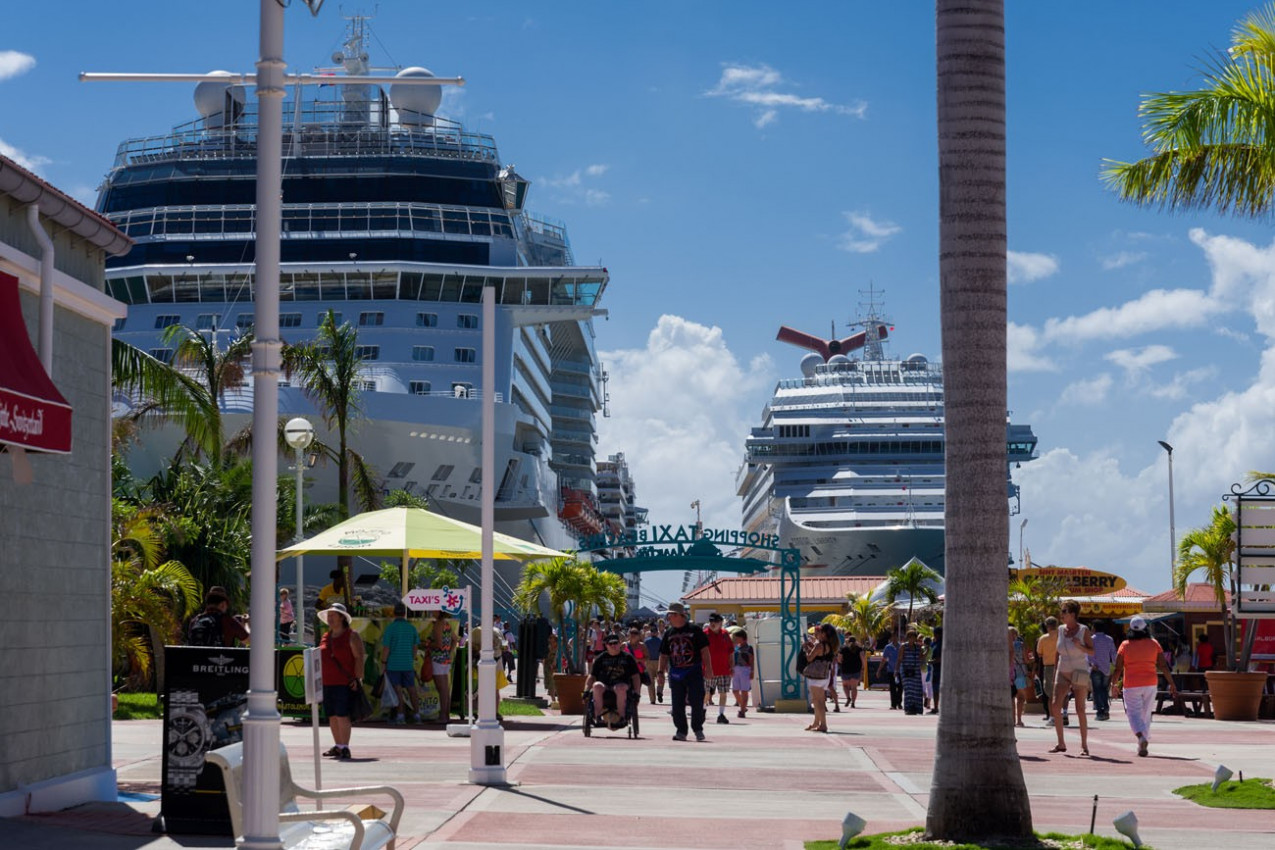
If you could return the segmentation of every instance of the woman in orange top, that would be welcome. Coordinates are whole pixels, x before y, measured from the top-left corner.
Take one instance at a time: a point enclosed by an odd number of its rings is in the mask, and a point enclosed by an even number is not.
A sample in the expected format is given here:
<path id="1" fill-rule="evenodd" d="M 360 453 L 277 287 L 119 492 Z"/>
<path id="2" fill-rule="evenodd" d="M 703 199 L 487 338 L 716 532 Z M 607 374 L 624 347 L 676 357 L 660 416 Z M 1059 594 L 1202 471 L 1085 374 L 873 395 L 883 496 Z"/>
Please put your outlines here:
<path id="1" fill-rule="evenodd" d="M 1171 695 L 1176 699 L 1176 688 L 1160 644 L 1148 634 L 1146 619 L 1136 616 L 1131 619 L 1129 636 L 1119 647 L 1110 686 L 1113 696 L 1117 696 L 1123 684 L 1123 702 L 1128 722 L 1138 741 L 1138 756 L 1145 757 L 1148 753 L 1150 726 L 1157 693 L 1157 672 L 1163 673 Z"/>

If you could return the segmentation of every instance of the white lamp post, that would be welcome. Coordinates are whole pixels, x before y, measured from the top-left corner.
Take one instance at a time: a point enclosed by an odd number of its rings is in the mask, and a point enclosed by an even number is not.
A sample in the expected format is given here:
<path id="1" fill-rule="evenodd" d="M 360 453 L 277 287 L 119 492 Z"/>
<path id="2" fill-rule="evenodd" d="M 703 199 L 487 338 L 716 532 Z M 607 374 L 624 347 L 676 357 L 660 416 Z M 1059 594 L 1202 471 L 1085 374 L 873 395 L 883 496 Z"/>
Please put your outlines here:
<path id="1" fill-rule="evenodd" d="M 1173 471 L 1173 447 L 1165 441 L 1158 441 L 1159 445 L 1168 453 L 1169 513 L 1171 548 L 1171 558 L 1170 562 L 1171 572 L 1176 566 L 1176 540 L 1174 518 Z"/>
<path id="2" fill-rule="evenodd" d="M 314 428 L 308 420 L 297 416 L 287 422 L 284 429 L 285 440 L 295 451 L 296 480 L 295 485 L 295 511 L 296 521 L 295 542 L 300 542 L 304 536 L 303 489 L 304 453 L 314 439 Z M 298 555 L 296 559 L 296 585 L 295 622 L 299 630 L 298 642 L 305 644 L 304 575 L 304 556 Z"/>
<path id="3" fill-rule="evenodd" d="M 1024 557 L 1023 534 L 1025 527 L 1028 523 L 1028 518 L 1023 518 L 1020 524 L 1020 552 L 1019 567 L 1020 569 L 1025 567 Z"/>

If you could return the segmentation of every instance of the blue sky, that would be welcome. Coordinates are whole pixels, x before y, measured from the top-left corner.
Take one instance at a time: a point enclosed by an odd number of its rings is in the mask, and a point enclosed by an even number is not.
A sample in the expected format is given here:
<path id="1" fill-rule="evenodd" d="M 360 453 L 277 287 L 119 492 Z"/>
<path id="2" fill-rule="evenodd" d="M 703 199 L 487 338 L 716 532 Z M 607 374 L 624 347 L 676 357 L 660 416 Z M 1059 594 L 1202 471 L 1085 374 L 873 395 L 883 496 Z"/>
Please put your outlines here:
<path id="1" fill-rule="evenodd" d="M 733 484 L 746 436 L 779 378 L 796 375 L 801 351 L 774 341 L 780 323 L 820 334 L 855 317 L 861 288 L 877 285 L 896 328 L 890 352 L 939 357 L 933 7 L 927 2 L 691 3 L 442 4 L 381 0 L 372 59 L 467 77 L 468 86 L 447 96 L 443 112 L 495 137 L 503 158 L 533 180 L 531 207 L 567 222 L 578 261 L 602 261 L 613 274 L 597 336 L 610 376 L 611 416 L 602 422 L 603 451 L 625 451 L 654 522 L 691 522 L 690 501 L 701 499 L 708 525 L 735 528 L 740 514 Z M 1140 157 L 1139 94 L 1192 87 L 1209 53 L 1227 45 L 1231 28 L 1255 3 L 1132 0 L 1120 3 L 1008 3 L 1010 298 L 1009 396 L 1014 419 L 1034 425 L 1042 457 L 1018 471 L 1023 503 L 1007 545 L 1017 554 L 1020 522 L 1034 561 L 1106 569 L 1153 593 L 1169 586 L 1167 468 L 1157 439 L 1173 443 L 1178 534 L 1207 520 L 1208 508 L 1250 469 L 1275 469 L 1271 416 L 1275 401 L 1275 248 L 1269 224 L 1198 215 L 1170 215 L 1120 204 L 1097 180 L 1102 158 Z M 256 1 L 148 2 L 19 5 L 7 10 L 0 52 L 0 150 L 88 202 L 122 138 L 160 133 L 194 116 L 189 86 L 83 84 L 78 71 L 250 71 L 257 55 Z M 296 2 L 286 15 L 288 61 L 301 71 L 326 63 L 342 34 L 341 8 L 331 2 L 315 20 Z M 652 582 L 664 599 L 677 591 L 671 576 Z"/>

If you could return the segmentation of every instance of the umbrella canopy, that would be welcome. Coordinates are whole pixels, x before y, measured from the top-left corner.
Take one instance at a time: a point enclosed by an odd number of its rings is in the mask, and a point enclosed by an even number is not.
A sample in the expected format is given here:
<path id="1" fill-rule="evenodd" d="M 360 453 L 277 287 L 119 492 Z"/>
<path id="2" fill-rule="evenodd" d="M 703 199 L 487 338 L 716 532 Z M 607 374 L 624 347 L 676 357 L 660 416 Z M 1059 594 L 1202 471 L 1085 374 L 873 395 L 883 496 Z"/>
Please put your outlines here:
<path id="1" fill-rule="evenodd" d="M 356 515 L 310 538 L 278 551 L 277 559 L 307 554 L 352 555 L 399 557 L 403 562 L 403 581 L 406 580 L 406 561 L 411 558 L 481 559 L 482 531 L 480 527 L 442 516 L 420 508 L 395 507 Z M 527 561 L 566 557 L 564 553 L 494 531 L 493 536 L 493 557 L 497 559 Z"/>

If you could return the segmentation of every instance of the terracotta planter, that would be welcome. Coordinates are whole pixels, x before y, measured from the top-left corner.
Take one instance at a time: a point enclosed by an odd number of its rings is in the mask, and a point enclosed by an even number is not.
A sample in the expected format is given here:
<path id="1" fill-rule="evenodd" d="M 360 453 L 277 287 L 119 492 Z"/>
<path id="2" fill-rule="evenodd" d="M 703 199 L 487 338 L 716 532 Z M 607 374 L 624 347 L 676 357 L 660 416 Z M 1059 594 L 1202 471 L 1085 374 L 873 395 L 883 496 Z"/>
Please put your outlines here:
<path id="1" fill-rule="evenodd" d="M 1257 721 L 1261 705 L 1263 688 L 1267 677 L 1266 672 L 1247 672 L 1209 671 L 1205 675 L 1215 718 L 1219 720 L 1238 721 Z"/>
<path id="2" fill-rule="evenodd" d="M 582 715 L 584 711 L 584 703 L 582 697 L 582 692 L 588 676 L 575 674 L 554 673 L 554 681 L 561 715 Z"/>

